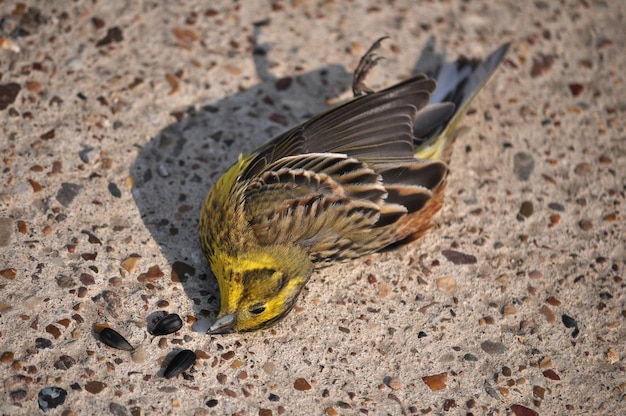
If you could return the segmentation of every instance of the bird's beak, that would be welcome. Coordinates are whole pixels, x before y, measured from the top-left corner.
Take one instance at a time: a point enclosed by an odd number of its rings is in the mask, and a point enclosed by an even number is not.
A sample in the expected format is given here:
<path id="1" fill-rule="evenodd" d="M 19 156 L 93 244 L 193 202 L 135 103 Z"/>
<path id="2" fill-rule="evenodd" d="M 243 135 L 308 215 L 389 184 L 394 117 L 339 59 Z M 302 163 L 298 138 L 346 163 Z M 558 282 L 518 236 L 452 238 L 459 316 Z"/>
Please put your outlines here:
<path id="1" fill-rule="evenodd" d="M 216 334 L 222 334 L 234 332 L 234 328 L 236 323 L 236 314 L 227 314 L 217 319 L 211 327 L 207 330 L 207 334 L 213 335 Z"/>

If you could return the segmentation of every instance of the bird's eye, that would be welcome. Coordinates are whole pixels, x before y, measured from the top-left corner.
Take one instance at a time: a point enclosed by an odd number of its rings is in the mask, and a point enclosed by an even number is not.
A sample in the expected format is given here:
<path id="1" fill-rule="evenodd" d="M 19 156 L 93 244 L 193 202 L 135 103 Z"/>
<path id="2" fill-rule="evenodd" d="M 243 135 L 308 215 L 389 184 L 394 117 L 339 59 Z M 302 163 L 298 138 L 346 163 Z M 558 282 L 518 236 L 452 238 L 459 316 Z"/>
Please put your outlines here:
<path id="1" fill-rule="evenodd" d="M 254 315 L 258 315 L 264 312 L 266 308 L 264 305 L 255 305 L 251 310 L 250 308 L 250 313 Z"/>

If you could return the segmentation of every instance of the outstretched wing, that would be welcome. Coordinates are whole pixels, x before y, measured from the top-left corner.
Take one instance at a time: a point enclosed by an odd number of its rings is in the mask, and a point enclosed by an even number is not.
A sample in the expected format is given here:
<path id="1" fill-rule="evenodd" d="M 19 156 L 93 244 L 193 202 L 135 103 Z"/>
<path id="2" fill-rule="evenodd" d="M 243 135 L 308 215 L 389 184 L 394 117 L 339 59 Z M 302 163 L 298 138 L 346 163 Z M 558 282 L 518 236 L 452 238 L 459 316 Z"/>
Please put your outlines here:
<path id="1" fill-rule="evenodd" d="M 251 179 L 266 170 L 269 165 L 284 157 L 309 153 L 338 153 L 374 164 L 393 161 L 414 159 L 414 131 L 427 131 L 444 122 L 453 112 L 453 104 L 443 103 L 425 108 L 436 85 L 434 81 L 423 75 L 419 75 L 384 90 L 359 97 L 315 117 L 300 126 L 286 132 L 255 151 L 252 156 L 252 161 L 242 175 L 242 179 Z"/>

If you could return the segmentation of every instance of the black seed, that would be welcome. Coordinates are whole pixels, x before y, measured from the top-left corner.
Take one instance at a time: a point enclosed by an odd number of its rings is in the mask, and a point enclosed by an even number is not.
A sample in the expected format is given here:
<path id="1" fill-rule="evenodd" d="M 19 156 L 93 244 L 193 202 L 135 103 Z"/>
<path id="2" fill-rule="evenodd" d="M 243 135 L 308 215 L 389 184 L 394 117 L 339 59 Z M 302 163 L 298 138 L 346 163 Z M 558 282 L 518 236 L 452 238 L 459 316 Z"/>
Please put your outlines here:
<path id="1" fill-rule="evenodd" d="M 193 351 L 189 350 L 182 350 L 176 355 L 168 365 L 165 370 L 163 376 L 168 379 L 172 378 L 185 371 L 189 368 L 195 363 L 196 359 L 196 355 Z"/>
<path id="2" fill-rule="evenodd" d="M 120 334 L 116 331 L 110 328 L 104 328 L 98 335 L 101 342 L 113 348 L 127 351 L 131 351 L 134 349 L 130 343 Z"/>
<path id="3" fill-rule="evenodd" d="M 176 314 L 168 314 L 158 321 L 154 327 L 149 331 L 151 335 L 158 336 L 165 335 L 173 333 L 177 331 L 182 328 L 183 324 L 182 319 Z"/>
<path id="4" fill-rule="evenodd" d="M 219 401 L 215 399 L 211 399 L 206 402 L 206 405 L 210 408 L 217 406 L 218 402 Z"/>

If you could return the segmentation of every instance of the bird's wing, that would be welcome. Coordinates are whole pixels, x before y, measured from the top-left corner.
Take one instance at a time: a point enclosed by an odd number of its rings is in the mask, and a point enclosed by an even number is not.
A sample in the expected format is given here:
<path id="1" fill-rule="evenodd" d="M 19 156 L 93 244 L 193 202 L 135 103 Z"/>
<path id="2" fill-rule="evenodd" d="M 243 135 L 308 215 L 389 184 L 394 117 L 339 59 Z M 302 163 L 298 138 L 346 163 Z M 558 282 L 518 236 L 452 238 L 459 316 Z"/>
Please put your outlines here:
<path id="1" fill-rule="evenodd" d="M 358 97 L 344 104 L 312 118 L 303 124 L 284 133 L 260 148 L 251 155 L 252 160 L 242 175 L 242 180 L 251 179 L 267 170 L 268 166 L 285 157 L 309 153 L 340 153 L 359 160 L 366 161 L 371 165 L 393 161 L 414 160 L 414 131 L 430 130 L 435 126 L 444 123 L 454 108 L 452 104 L 440 104 L 424 109 L 437 83 L 423 75 L 418 75 L 410 79 L 378 92 Z"/>
<path id="2" fill-rule="evenodd" d="M 444 180 L 448 167 L 440 161 L 419 161 L 414 156 L 414 137 L 415 121 L 419 120 L 418 130 L 429 129 L 438 123 L 443 123 L 452 111 L 453 105 L 442 104 L 424 109 L 436 84 L 424 76 L 417 76 L 382 91 L 360 97 L 318 116 L 278 137 L 254 153 L 248 166 L 241 174 L 240 181 L 247 184 L 244 196 L 246 216 L 260 243 L 269 244 L 288 242 L 308 247 L 315 258 L 353 257 L 382 248 L 394 241 L 387 241 L 385 236 L 390 234 L 390 225 L 406 215 L 420 210 L 432 196 L 432 190 Z M 419 115 L 423 111 L 427 116 Z"/>

